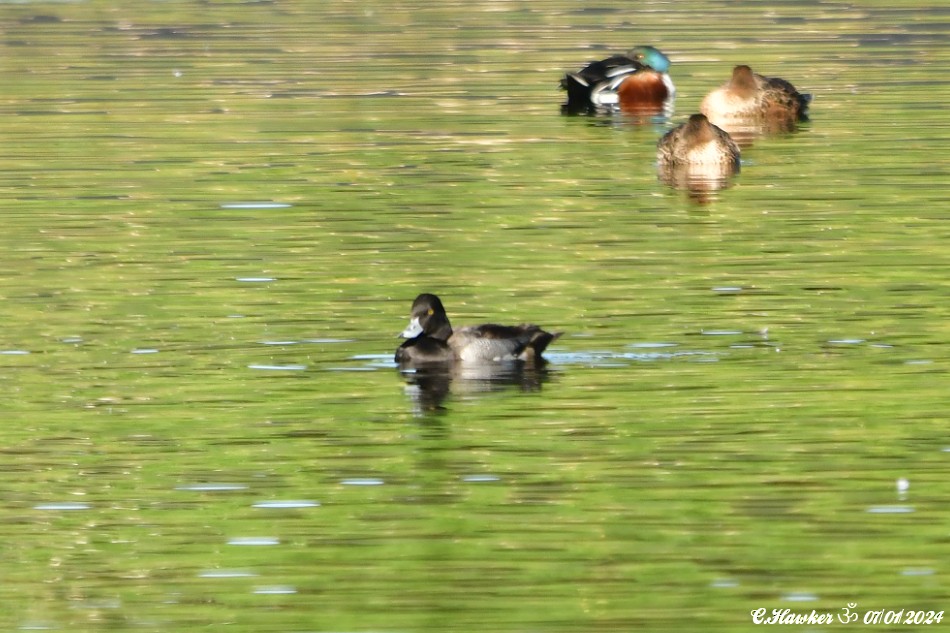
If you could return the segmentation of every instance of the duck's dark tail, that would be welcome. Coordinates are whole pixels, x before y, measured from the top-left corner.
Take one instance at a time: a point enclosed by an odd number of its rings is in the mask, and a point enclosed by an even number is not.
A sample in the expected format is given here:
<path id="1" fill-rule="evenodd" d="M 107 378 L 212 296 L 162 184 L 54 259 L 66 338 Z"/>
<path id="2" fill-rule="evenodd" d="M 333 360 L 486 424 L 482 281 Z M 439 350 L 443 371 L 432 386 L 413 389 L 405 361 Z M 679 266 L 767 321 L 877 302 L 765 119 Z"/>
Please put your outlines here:
<path id="1" fill-rule="evenodd" d="M 768 86 L 782 95 L 781 99 L 793 110 L 798 120 L 803 121 L 808 121 L 807 111 L 808 106 L 812 99 L 812 95 L 801 93 L 789 82 L 780 78 L 768 78 Z"/>
<path id="2" fill-rule="evenodd" d="M 561 88 L 567 92 L 567 101 L 562 108 L 566 114 L 579 114 L 588 112 L 593 108 L 590 99 L 592 87 L 581 75 L 574 73 L 568 73 L 562 79 L 560 83 Z"/>
<path id="3" fill-rule="evenodd" d="M 537 326 L 524 326 L 530 333 L 530 337 L 522 354 L 522 358 L 527 361 L 540 361 L 543 353 L 547 346 L 561 336 L 564 332 L 559 332 L 551 333 L 543 330 Z"/>

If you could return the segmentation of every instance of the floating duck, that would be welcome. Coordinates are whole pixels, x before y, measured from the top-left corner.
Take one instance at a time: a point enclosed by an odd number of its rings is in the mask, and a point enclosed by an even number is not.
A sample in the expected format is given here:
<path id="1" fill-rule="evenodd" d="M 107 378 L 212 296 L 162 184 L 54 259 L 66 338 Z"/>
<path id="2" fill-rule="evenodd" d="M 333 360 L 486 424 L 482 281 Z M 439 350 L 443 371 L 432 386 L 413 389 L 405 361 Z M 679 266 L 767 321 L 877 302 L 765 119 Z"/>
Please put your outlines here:
<path id="1" fill-rule="evenodd" d="M 671 130 L 662 137 L 657 145 L 657 156 L 659 176 L 663 182 L 675 188 L 687 191 L 692 198 L 703 204 L 712 200 L 716 191 L 729 186 L 732 177 L 740 170 L 740 148 L 728 133 L 710 122 L 704 114 L 693 114 L 688 121 Z"/>
<path id="2" fill-rule="evenodd" d="M 542 353 L 549 344 L 559 337 L 562 333 L 549 333 L 534 325 L 507 326 L 491 324 L 463 327 L 453 331 L 441 300 L 435 294 L 422 293 L 413 301 L 410 316 L 410 324 L 399 336 L 409 339 L 398 348 L 395 354 L 395 361 L 400 364 L 441 363 L 456 361 L 464 361 L 473 363 L 517 360 L 540 363 Z"/>
<path id="3" fill-rule="evenodd" d="M 681 165 L 711 165 L 724 166 L 734 170 L 739 169 L 740 149 L 728 133 L 710 122 L 705 114 L 693 114 L 686 122 L 669 131 L 657 143 L 657 160 L 661 167 Z"/>
<path id="4" fill-rule="evenodd" d="M 732 132 L 730 128 L 741 129 L 751 125 L 764 132 L 780 132 L 794 130 L 798 122 L 807 120 L 807 111 L 812 95 L 799 93 L 791 83 L 781 78 L 767 77 L 754 73 L 748 65 L 739 65 L 734 68 L 731 79 L 720 87 L 708 93 L 701 103 L 700 110 L 711 122 Z"/>
<path id="5" fill-rule="evenodd" d="M 676 90 L 668 73 L 670 62 L 668 57 L 652 46 L 637 46 L 624 55 L 617 55 L 590 64 L 578 72 L 567 73 L 561 81 L 561 88 L 567 91 L 568 99 L 562 109 L 569 114 L 621 111 L 628 113 L 645 115 L 670 114 Z"/>

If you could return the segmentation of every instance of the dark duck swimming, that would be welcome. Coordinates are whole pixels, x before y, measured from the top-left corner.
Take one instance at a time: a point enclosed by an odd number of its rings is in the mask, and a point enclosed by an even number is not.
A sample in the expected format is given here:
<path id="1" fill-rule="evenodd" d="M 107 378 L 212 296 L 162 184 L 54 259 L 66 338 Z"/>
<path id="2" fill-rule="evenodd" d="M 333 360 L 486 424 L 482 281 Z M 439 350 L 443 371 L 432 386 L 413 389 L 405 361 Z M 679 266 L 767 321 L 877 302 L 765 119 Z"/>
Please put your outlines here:
<path id="1" fill-rule="evenodd" d="M 549 333 L 535 325 L 508 326 L 492 324 L 463 327 L 453 330 L 441 301 L 435 294 L 422 293 L 412 303 L 409 326 L 399 335 L 408 339 L 396 350 L 395 361 L 400 364 L 441 363 L 457 361 L 476 363 L 519 360 L 531 363 L 542 362 L 542 354 L 549 344 L 559 337 L 561 333 Z"/>

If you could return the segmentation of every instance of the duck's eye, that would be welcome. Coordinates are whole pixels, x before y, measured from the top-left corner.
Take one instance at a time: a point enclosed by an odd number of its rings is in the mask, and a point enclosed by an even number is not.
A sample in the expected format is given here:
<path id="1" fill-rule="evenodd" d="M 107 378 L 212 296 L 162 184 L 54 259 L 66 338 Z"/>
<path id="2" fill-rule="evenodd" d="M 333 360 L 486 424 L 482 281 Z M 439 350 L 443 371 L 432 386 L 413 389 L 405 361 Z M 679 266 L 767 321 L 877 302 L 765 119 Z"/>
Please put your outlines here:
<path id="1" fill-rule="evenodd" d="M 430 307 L 427 311 L 427 315 L 430 316 L 431 316 L 434 314 L 434 310 L 431 308 Z"/>

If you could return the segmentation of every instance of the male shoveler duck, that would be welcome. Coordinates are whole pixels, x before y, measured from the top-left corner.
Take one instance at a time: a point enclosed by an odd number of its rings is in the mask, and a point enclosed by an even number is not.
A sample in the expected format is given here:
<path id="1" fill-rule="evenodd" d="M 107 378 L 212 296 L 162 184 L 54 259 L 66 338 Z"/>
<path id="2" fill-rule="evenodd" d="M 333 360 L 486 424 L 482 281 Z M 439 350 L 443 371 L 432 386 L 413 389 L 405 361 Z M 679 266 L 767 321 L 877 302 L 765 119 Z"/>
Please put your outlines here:
<path id="1" fill-rule="evenodd" d="M 395 354 L 395 361 L 402 365 L 408 365 L 462 361 L 475 363 L 518 360 L 530 362 L 542 362 L 542 353 L 549 344 L 559 337 L 562 333 L 549 333 L 534 325 L 505 326 L 492 324 L 464 327 L 453 330 L 441 301 L 435 294 L 422 293 L 412 303 L 409 325 L 399 336 L 409 339 L 398 348 Z"/>
<path id="2" fill-rule="evenodd" d="M 735 172 L 739 167 L 740 149 L 727 132 L 711 123 L 704 114 L 692 114 L 688 121 L 667 132 L 657 143 L 657 160 L 661 169 L 675 167 L 681 165 L 710 166 L 722 167 Z"/>
<path id="3" fill-rule="evenodd" d="M 669 113 L 675 94 L 675 88 L 668 72 L 671 63 L 668 57 L 652 46 L 637 46 L 624 55 L 616 55 L 590 64 L 578 72 L 567 73 L 561 81 L 561 88 L 567 91 L 568 99 L 563 108 L 565 112 L 573 114 L 584 113 L 593 113 L 599 110 L 613 111 L 617 109 L 628 113 L 650 115 Z"/>
<path id="4" fill-rule="evenodd" d="M 721 126 L 733 123 L 759 122 L 764 125 L 765 131 L 791 131 L 798 122 L 807 120 L 807 109 L 812 95 L 799 93 L 791 83 L 783 79 L 767 77 L 754 73 L 748 65 L 739 65 L 734 68 L 730 81 L 706 95 L 701 104 L 700 111 L 714 123 Z"/>

